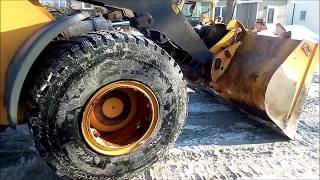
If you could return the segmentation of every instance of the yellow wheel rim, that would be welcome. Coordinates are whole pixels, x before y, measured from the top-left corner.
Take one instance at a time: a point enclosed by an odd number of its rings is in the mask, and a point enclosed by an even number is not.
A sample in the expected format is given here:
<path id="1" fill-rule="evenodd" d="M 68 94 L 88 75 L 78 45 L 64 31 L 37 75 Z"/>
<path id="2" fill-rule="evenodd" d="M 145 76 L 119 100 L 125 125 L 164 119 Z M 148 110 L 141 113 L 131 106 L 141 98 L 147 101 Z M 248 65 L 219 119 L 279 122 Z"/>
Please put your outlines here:
<path id="1" fill-rule="evenodd" d="M 83 114 L 81 125 L 81 132 L 87 144 L 95 151 L 104 155 L 116 156 L 119 155 L 127 154 L 143 146 L 153 135 L 157 126 L 159 115 L 159 106 L 157 98 L 150 88 L 139 82 L 128 80 L 114 82 L 103 87 L 94 94 L 85 107 Z"/>

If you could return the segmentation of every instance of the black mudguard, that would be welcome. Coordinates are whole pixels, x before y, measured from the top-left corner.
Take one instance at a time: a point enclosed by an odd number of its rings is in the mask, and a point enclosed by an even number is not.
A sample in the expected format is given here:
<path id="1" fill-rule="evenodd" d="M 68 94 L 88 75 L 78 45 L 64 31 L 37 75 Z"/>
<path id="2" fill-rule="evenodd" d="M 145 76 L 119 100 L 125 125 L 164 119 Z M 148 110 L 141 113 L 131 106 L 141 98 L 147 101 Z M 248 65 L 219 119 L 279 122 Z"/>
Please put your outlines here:
<path id="1" fill-rule="evenodd" d="M 17 124 L 17 120 L 18 106 L 20 95 L 21 90 L 26 77 L 31 67 L 39 55 L 42 51 L 58 34 L 62 32 L 69 27 L 88 17 L 80 13 L 76 14 L 59 18 L 54 21 L 41 29 L 27 40 L 22 46 L 13 59 L 12 63 L 9 67 L 6 78 L 5 91 L 5 100 L 8 116 L 8 120 L 11 127 L 15 128 Z"/>

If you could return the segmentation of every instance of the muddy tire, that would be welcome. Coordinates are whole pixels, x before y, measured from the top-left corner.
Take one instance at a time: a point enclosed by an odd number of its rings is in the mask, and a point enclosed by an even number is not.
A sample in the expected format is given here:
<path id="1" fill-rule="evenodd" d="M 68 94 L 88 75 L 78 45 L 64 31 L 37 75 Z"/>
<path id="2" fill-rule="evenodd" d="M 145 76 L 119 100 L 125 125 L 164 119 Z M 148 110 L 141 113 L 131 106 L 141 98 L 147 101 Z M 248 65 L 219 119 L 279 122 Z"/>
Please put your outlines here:
<path id="1" fill-rule="evenodd" d="M 29 122 L 34 141 L 39 153 L 48 165 L 62 178 L 83 179 L 128 178 L 141 171 L 163 157 L 167 150 L 171 147 L 180 133 L 186 117 L 187 99 L 186 84 L 182 77 L 180 69 L 174 61 L 166 52 L 149 40 L 123 33 L 102 31 L 81 36 L 64 43 L 53 52 L 41 57 L 44 65 L 38 78 L 32 82 L 34 86 L 28 103 L 29 109 Z M 159 107 L 159 121 L 152 137 L 138 149 L 128 154 L 113 156 L 103 155 L 93 150 L 85 141 L 81 131 L 81 123 L 84 107 L 93 94 L 100 88 L 110 83 L 124 79 L 137 81 L 149 87 L 158 99 Z"/>

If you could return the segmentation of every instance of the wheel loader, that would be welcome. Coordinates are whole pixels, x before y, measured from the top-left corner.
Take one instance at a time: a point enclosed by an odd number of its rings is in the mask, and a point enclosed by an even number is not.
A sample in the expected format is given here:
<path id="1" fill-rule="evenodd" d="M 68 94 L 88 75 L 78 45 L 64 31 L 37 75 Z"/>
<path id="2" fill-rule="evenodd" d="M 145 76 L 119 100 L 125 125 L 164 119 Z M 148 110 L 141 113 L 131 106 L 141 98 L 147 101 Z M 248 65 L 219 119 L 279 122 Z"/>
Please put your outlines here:
<path id="1" fill-rule="evenodd" d="M 183 14 L 184 1 L 158 0 L 82 0 L 82 2 L 106 8 L 108 13 L 93 17 L 76 11 L 65 16 L 55 17 L 36 0 L 1 0 L 1 128 L 9 126 L 13 128 L 22 123 L 28 122 L 35 145 L 41 157 L 60 177 L 74 179 L 130 178 L 162 158 L 175 141 L 181 131 L 187 115 L 187 86 L 198 91 L 206 92 L 225 103 L 235 106 L 254 119 L 272 123 L 288 137 L 293 138 L 297 129 L 299 115 L 314 72 L 319 60 L 319 47 L 316 42 L 275 37 L 260 36 L 245 29 L 238 20 L 203 27 L 196 31 Z"/>

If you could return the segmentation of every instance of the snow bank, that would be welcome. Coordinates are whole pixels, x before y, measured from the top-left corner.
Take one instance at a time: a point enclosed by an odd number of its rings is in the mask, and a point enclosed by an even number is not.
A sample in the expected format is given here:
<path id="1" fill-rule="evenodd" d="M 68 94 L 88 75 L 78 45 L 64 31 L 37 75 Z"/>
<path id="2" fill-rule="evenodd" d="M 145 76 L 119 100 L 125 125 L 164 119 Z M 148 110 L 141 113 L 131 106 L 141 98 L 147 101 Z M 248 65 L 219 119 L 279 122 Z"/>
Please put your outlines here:
<path id="1" fill-rule="evenodd" d="M 298 25 L 288 25 L 284 27 L 287 31 L 291 31 L 292 33 L 292 39 L 300 40 L 307 39 L 305 40 L 309 40 L 320 43 L 319 38 L 319 34 L 317 34 L 308 29 L 307 27 Z M 257 34 L 267 36 L 277 37 L 274 33 L 274 29 L 269 29 L 262 31 Z"/>

